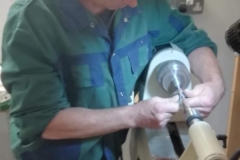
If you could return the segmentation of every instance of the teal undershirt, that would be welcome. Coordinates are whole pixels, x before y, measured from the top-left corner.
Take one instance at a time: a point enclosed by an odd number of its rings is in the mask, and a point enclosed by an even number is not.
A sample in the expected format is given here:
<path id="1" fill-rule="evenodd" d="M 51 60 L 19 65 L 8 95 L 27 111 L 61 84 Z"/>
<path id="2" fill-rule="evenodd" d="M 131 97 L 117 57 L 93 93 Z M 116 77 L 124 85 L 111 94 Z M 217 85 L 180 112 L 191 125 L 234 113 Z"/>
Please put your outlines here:
<path id="1" fill-rule="evenodd" d="M 99 16 L 99 19 L 100 17 L 105 26 L 109 29 L 110 28 L 109 23 L 111 19 L 111 18 L 113 15 L 115 11 L 113 10 L 105 10 L 105 11 L 101 13 L 97 16 Z"/>

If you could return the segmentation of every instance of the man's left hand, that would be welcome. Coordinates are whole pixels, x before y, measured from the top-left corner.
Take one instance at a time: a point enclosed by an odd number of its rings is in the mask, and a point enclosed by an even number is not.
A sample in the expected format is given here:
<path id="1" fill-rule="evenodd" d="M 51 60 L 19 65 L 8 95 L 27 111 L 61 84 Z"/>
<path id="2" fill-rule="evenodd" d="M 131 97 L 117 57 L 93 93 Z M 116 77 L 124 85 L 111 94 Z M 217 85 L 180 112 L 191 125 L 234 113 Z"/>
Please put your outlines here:
<path id="1" fill-rule="evenodd" d="M 224 85 L 223 83 L 213 82 L 207 82 L 209 83 L 204 83 L 196 85 L 193 89 L 194 90 L 185 90 L 184 93 L 186 96 L 187 97 L 185 101 L 191 108 L 194 108 L 199 111 L 203 118 L 204 118 L 208 117 L 211 112 L 212 112 L 214 108 L 218 103 L 221 99 L 224 94 Z"/>

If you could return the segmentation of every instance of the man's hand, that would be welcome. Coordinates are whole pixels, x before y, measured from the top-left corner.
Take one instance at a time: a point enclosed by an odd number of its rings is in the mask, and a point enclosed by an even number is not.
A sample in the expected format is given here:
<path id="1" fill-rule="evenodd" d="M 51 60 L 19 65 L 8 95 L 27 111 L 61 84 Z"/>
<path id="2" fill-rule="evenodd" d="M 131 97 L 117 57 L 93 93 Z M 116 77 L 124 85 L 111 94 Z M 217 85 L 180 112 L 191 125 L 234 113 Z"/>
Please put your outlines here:
<path id="1" fill-rule="evenodd" d="M 146 100 L 130 106 L 121 107 L 106 109 L 91 109 L 79 107 L 71 107 L 66 109 L 59 112 L 49 124 L 44 131 L 41 137 L 45 139 L 50 139 L 54 140 L 59 139 L 84 138 L 94 137 L 96 136 L 103 135 L 125 129 L 133 128 L 137 127 L 152 128 L 159 128 L 165 126 L 175 112 L 176 113 L 179 109 L 178 96 L 168 99 L 163 99 L 156 97 Z"/>
<path id="2" fill-rule="evenodd" d="M 190 64 L 192 72 L 196 77 L 200 80 L 201 84 L 194 87 L 192 91 L 185 91 L 186 96 L 189 97 L 186 101 L 190 107 L 193 107 L 200 111 L 203 117 L 207 117 L 218 103 L 222 97 L 225 91 L 225 86 L 221 71 L 216 57 L 210 48 L 206 47 L 202 47 L 193 51 L 188 57 Z"/>
<path id="3" fill-rule="evenodd" d="M 205 83 L 197 85 L 192 89 L 194 90 L 185 90 L 184 92 L 187 98 L 186 97 L 185 103 L 187 103 L 190 107 L 194 108 L 199 111 L 201 115 L 205 118 L 212 112 L 214 108 L 218 103 L 222 97 L 224 93 L 224 85 L 221 83 L 211 82 L 207 82 L 209 83 Z"/>
<path id="4" fill-rule="evenodd" d="M 178 102 L 179 98 L 180 97 L 176 96 L 175 97 L 167 99 L 164 99 L 157 97 L 152 98 L 138 103 L 133 106 L 133 109 L 135 113 L 133 118 L 136 125 L 136 127 L 153 128 L 160 128 L 165 126 L 169 121 L 173 115 L 174 114 L 179 111 L 179 104 Z"/>

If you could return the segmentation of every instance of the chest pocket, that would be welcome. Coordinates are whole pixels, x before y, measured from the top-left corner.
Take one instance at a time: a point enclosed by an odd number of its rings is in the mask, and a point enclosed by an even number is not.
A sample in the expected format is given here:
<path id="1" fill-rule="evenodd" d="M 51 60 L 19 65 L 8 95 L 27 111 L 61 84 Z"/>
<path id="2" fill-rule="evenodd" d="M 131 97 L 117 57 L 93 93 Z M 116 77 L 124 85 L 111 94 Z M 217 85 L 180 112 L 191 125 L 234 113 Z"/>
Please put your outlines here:
<path id="1" fill-rule="evenodd" d="M 134 74 L 140 69 L 142 70 L 143 67 L 145 67 L 152 55 L 152 49 L 150 41 L 150 38 L 146 35 L 137 40 L 131 44 L 128 50 L 129 54 L 128 55 L 132 70 L 133 74 Z"/>
<path id="2" fill-rule="evenodd" d="M 76 87 L 99 87 L 104 85 L 104 73 L 102 65 L 107 62 L 107 53 L 95 53 L 91 54 L 81 54 L 72 56 L 64 57 L 62 60 L 63 64 L 64 76 L 65 82 L 69 85 Z"/>
<path id="3" fill-rule="evenodd" d="M 104 69 L 103 65 L 106 60 L 105 54 L 97 53 L 95 54 L 82 54 L 71 56 L 67 55 L 69 56 L 62 57 L 61 63 L 61 67 L 63 83 L 65 87 L 66 94 L 71 105 L 71 106 L 92 107 L 90 105 L 93 100 L 94 95 L 96 94 L 97 90 L 102 89 L 102 86 L 104 86 L 106 79 L 105 81 Z"/>
<path id="4" fill-rule="evenodd" d="M 72 66 L 71 69 L 71 73 L 74 85 L 74 86 L 79 87 L 99 87 L 104 85 L 104 75 L 103 70 L 100 64 L 98 65 L 93 65 L 89 64 L 91 65 L 84 65 Z"/>

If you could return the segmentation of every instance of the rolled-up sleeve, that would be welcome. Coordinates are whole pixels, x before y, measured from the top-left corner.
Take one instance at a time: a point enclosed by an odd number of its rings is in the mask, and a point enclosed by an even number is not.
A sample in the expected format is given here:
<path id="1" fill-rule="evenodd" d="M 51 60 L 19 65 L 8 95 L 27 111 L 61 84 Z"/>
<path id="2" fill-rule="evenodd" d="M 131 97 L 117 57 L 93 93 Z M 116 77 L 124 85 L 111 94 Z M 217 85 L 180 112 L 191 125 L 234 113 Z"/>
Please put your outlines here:
<path id="1" fill-rule="evenodd" d="M 159 36 L 154 40 L 156 45 L 160 45 L 168 43 L 171 43 L 177 46 L 187 55 L 188 55 L 194 50 L 200 47 L 209 47 L 213 51 L 216 56 L 217 54 L 217 48 L 216 44 L 212 41 L 208 35 L 203 29 L 199 29 L 194 23 L 194 22 L 193 18 L 189 15 L 181 13 L 176 9 L 172 9 L 167 0 L 159 0 L 161 1 L 156 1 L 156 2 L 158 9 L 159 28 L 160 32 Z"/>
<path id="2" fill-rule="evenodd" d="M 48 124 L 60 110 L 69 107 L 69 103 L 66 97 L 64 87 L 61 78 L 61 74 L 57 68 L 58 61 L 57 44 L 57 40 L 56 33 L 54 33 L 54 19 L 51 19 L 52 15 L 48 15 L 48 11 L 42 12 L 38 15 L 34 15 L 37 11 L 41 11 L 41 7 L 32 12 L 25 10 L 23 5 L 16 4 L 11 7 L 4 30 L 2 46 L 2 56 L 3 60 L 2 65 L 3 69 L 1 78 L 5 88 L 11 95 L 11 101 L 10 114 L 13 119 L 15 124 L 19 129 L 19 139 L 33 139 L 37 136 L 40 136 Z"/>

